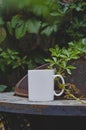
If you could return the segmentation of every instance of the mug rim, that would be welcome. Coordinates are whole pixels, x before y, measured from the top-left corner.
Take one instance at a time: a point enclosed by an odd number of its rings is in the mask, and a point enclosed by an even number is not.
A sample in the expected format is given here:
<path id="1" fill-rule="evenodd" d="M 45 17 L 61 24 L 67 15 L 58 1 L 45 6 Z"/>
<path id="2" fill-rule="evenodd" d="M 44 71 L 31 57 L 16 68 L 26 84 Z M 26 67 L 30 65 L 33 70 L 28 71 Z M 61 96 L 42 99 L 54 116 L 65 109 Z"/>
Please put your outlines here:
<path id="1" fill-rule="evenodd" d="M 54 69 L 41 69 L 37 70 L 31 69 L 33 70 L 28 70 L 28 72 L 31 71 L 54 71 Z"/>

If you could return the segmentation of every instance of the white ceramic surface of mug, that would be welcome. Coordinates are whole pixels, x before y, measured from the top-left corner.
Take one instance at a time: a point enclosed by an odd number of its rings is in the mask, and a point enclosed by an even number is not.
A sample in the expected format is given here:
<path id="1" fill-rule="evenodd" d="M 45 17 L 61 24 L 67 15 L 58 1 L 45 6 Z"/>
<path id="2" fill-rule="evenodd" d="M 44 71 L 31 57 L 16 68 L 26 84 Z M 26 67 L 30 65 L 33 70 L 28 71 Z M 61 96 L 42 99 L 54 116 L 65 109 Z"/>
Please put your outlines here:
<path id="1" fill-rule="evenodd" d="M 29 101 L 50 101 L 54 100 L 54 96 L 61 96 L 63 94 L 64 90 L 63 88 L 59 94 L 58 94 L 55 92 L 54 87 L 54 79 L 57 77 L 59 77 L 62 81 L 63 84 L 65 84 L 64 78 L 60 75 L 59 74 L 55 75 L 54 72 L 53 68 L 52 70 L 48 69 L 44 69 L 42 70 L 28 70 L 28 93 Z"/>

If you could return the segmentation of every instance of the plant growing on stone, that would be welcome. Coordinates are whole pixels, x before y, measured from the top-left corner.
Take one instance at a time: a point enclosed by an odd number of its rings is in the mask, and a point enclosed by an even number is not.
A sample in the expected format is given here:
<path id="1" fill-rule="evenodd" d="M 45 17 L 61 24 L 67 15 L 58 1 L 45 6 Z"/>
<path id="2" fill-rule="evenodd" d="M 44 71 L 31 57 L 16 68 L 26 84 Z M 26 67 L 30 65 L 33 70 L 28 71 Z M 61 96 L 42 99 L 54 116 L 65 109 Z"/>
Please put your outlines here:
<path id="1" fill-rule="evenodd" d="M 55 73 L 57 73 L 61 74 L 65 79 L 67 74 L 71 75 L 72 74 L 72 70 L 77 68 L 71 64 L 70 61 L 76 60 L 83 56 L 86 56 L 86 38 L 83 39 L 80 39 L 82 40 L 75 42 L 71 42 L 67 44 L 69 45 L 68 48 L 64 48 L 66 47 L 61 48 L 57 45 L 56 44 L 55 48 L 50 48 L 49 50 L 51 53 L 51 57 L 47 59 L 44 60 L 49 63 L 49 68 L 53 68 L 55 71 Z M 74 84 L 67 83 L 64 85 L 62 85 L 59 81 L 59 79 L 56 79 L 58 83 L 58 87 L 62 89 L 65 88 L 65 94 L 67 95 L 64 95 L 68 98 L 70 98 L 71 97 L 75 99 L 80 100 L 80 98 L 77 98 L 73 93 L 78 91 L 78 90 Z"/>

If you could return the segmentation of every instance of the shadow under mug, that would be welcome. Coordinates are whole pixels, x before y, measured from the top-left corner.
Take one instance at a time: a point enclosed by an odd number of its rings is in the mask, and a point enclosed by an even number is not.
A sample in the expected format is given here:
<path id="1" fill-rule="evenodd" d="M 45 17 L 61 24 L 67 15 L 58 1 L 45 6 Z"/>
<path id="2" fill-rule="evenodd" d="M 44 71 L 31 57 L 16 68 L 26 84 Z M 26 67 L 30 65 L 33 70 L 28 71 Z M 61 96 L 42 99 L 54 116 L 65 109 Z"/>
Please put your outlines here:
<path id="1" fill-rule="evenodd" d="M 57 94 L 54 89 L 54 81 L 56 77 L 59 77 L 61 80 L 63 85 L 64 83 L 65 85 L 65 81 L 63 77 L 61 76 L 63 75 L 56 74 L 55 76 L 54 71 L 53 69 L 44 69 L 42 70 L 28 70 L 28 95 L 29 101 L 52 101 L 54 100 L 54 96 L 61 96 L 63 94 L 64 90 L 63 88 L 60 93 Z"/>

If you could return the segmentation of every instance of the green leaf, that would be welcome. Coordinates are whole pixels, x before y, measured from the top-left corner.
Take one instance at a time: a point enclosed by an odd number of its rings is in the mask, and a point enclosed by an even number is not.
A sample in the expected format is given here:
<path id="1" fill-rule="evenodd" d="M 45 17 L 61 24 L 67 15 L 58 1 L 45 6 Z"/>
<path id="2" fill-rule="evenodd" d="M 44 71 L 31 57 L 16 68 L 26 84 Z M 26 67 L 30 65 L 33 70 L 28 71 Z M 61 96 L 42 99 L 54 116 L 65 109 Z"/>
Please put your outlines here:
<path id="1" fill-rule="evenodd" d="M 27 29 L 24 23 L 21 25 L 21 26 L 16 28 L 15 31 L 15 35 L 17 39 L 18 39 L 22 38 L 25 34 L 27 30 Z"/>
<path id="2" fill-rule="evenodd" d="M 71 75 L 71 70 L 69 69 L 67 69 L 67 73 Z"/>
<path id="3" fill-rule="evenodd" d="M 76 67 L 71 65 L 69 65 L 68 68 L 71 69 L 76 69 Z"/>
<path id="4" fill-rule="evenodd" d="M 7 35 L 6 31 L 4 27 L 0 27 L 0 43 L 2 43 L 5 39 Z"/>
<path id="5" fill-rule="evenodd" d="M 82 40 L 82 44 L 86 46 L 86 38 L 83 38 Z"/>
<path id="6" fill-rule="evenodd" d="M 21 24 L 21 21 L 24 21 L 21 19 L 21 15 L 15 15 L 14 17 L 13 15 L 11 22 L 12 28 L 15 28 L 17 24 Z"/>
<path id="7" fill-rule="evenodd" d="M 7 22 L 7 28 L 11 36 L 12 34 L 13 36 L 13 31 L 12 27 L 11 22 Z"/>
<path id="8" fill-rule="evenodd" d="M 43 30 L 42 29 L 41 34 L 45 34 L 46 36 L 50 36 L 53 31 L 53 28 L 49 26 L 48 26 Z"/>
<path id="9" fill-rule="evenodd" d="M 38 21 L 34 19 L 30 19 L 32 20 L 29 20 L 26 22 L 27 30 L 29 33 L 36 33 L 36 35 L 39 31 L 41 25 L 41 21 Z"/>
<path id="10" fill-rule="evenodd" d="M 2 17 L 0 17 L 0 25 L 3 25 L 4 23 L 4 19 L 3 21 Z"/>
<path id="11" fill-rule="evenodd" d="M 4 85 L 0 85 L 0 92 L 2 92 L 9 86 Z"/>
<path id="12" fill-rule="evenodd" d="M 47 23 L 43 23 L 45 24 L 42 24 L 42 28 L 44 29 L 41 29 L 41 34 L 43 34 L 47 36 L 50 36 L 52 33 L 57 31 L 58 27 L 56 23 L 52 23 L 54 24 L 48 25 Z"/>

